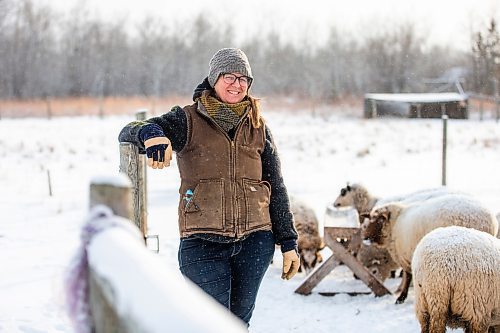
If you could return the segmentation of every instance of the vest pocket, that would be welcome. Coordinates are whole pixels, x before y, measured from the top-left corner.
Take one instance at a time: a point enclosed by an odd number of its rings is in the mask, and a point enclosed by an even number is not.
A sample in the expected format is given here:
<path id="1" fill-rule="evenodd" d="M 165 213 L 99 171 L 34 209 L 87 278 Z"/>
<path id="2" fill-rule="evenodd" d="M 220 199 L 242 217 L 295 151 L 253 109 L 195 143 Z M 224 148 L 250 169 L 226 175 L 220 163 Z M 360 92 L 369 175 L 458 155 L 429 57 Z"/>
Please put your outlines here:
<path id="1" fill-rule="evenodd" d="M 211 231 L 209 230 L 219 231 L 224 229 L 224 183 L 223 179 L 202 179 L 196 186 L 193 192 L 193 195 L 184 207 L 185 225 L 185 230 L 196 230 Z"/>
<path id="2" fill-rule="evenodd" d="M 266 225 L 270 224 L 270 216 L 269 212 L 270 196 L 271 192 L 270 185 L 268 182 L 249 179 L 243 179 L 243 184 L 245 199 L 247 221 L 246 222 L 246 229 L 249 230 L 260 228 Z"/>

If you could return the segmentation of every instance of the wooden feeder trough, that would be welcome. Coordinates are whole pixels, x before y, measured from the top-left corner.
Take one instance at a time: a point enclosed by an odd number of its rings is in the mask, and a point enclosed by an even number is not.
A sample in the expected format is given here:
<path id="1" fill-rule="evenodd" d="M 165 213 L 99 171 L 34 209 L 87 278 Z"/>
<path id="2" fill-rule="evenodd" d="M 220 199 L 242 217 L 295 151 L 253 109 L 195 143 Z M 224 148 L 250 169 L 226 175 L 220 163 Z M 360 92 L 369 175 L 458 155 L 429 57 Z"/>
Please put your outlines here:
<path id="1" fill-rule="evenodd" d="M 353 209 L 337 209 L 330 205 L 326 208 L 324 224 L 324 242 L 332 251 L 332 255 L 314 270 L 301 284 L 294 292 L 304 295 L 310 294 L 313 288 L 335 268 L 341 263 L 343 263 L 372 290 L 376 296 L 381 296 L 392 293 L 351 253 L 359 247 L 361 240 L 359 220 L 357 211 Z M 333 295 L 336 293 L 322 293 L 326 295 Z"/>

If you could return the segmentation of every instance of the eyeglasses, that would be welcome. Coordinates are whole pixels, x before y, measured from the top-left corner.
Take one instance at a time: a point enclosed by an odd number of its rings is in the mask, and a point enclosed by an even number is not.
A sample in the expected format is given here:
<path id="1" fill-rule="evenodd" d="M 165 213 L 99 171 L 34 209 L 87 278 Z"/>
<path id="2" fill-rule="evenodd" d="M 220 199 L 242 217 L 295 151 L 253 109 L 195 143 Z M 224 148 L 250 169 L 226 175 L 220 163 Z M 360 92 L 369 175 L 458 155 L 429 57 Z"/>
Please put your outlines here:
<path id="1" fill-rule="evenodd" d="M 222 74 L 223 79 L 226 84 L 232 84 L 236 82 L 238 79 L 240 86 L 245 87 L 249 86 L 251 84 L 252 80 L 252 79 L 246 76 L 241 76 L 237 77 L 237 76 L 233 74 L 225 73 L 226 74 Z"/>

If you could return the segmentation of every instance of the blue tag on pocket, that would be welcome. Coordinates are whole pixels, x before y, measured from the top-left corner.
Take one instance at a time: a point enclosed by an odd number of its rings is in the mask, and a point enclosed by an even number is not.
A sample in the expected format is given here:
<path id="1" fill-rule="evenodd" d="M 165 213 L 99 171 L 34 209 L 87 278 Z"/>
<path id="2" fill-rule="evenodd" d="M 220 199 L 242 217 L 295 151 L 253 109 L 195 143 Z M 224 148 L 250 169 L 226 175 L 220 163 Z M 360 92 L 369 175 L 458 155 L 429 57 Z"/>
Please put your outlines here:
<path id="1" fill-rule="evenodd" d="M 188 189 L 185 193 L 183 198 L 186 202 L 187 204 L 192 198 L 194 193 L 193 192 L 191 189 Z"/>

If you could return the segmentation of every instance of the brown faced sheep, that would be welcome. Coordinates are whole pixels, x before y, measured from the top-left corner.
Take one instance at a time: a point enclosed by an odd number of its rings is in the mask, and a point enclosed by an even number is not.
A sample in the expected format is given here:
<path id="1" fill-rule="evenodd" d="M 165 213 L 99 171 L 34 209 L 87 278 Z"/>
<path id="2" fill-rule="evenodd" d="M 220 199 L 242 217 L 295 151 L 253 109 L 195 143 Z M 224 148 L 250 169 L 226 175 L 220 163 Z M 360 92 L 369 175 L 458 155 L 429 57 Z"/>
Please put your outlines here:
<path id="1" fill-rule="evenodd" d="M 418 244 L 412 258 L 416 302 L 415 306 L 417 318 L 421 324 L 421 333 L 444 333 L 447 326 L 454 328 L 461 328 L 470 333 L 484 333 L 493 331 L 500 332 L 500 240 L 489 234 L 468 228 L 451 226 L 453 227 L 438 228 L 428 233 Z"/>
<path id="2" fill-rule="evenodd" d="M 291 197 L 291 209 L 294 216 L 295 224 L 298 234 L 298 249 L 301 260 L 300 271 L 303 271 L 307 273 L 323 260 L 320 251 L 324 248 L 324 244 L 319 232 L 319 222 L 313 209 L 312 209 L 296 198 Z"/>
<path id="3" fill-rule="evenodd" d="M 400 267 L 393 259 L 386 249 L 381 248 L 373 245 L 369 245 L 362 243 L 358 249 L 356 256 L 359 261 L 374 275 L 382 282 L 386 280 L 387 278 L 395 276 L 395 271 Z"/>
<path id="4" fill-rule="evenodd" d="M 422 238 L 429 232 L 439 227 L 456 225 L 473 228 L 496 236 L 498 229 L 498 223 L 493 214 L 479 203 L 464 195 L 449 194 L 441 196 L 407 206 L 399 203 L 387 204 L 380 207 L 374 207 L 362 230 L 363 238 L 369 240 L 379 246 L 387 249 L 392 257 L 403 269 L 405 273 L 401 292 L 396 303 L 403 303 L 407 296 L 411 277 L 411 261 L 415 247 Z"/>
<path id="5" fill-rule="evenodd" d="M 354 254 L 360 262 L 382 282 L 386 280 L 389 276 L 394 275 L 394 273 L 399 267 L 394 261 L 386 249 L 373 246 L 374 245 L 361 244 L 358 248 L 354 249 Z M 364 218 L 365 218 L 363 214 L 367 214 L 379 200 L 378 198 L 372 196 L 364 186 L 357 184 L 352 184 L 342 188 L 339 195 L 334 202 L 333 206 L 337 208 L 346 207 L 352 207 L 358 211 L 360 225 L 362 225 Z"/>

